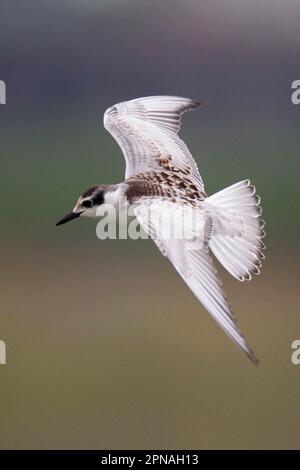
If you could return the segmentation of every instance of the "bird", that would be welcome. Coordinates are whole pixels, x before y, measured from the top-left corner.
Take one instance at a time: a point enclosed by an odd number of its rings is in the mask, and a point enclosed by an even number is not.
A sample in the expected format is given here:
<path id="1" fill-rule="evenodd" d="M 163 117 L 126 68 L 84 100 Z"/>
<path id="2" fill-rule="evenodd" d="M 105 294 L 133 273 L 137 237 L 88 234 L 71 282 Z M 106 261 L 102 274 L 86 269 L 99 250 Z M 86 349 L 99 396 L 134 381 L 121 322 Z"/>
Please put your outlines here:
<path id="1" fill-rule="evenodd" d="M 200 102 L 193 99 L 174 96 L 150 96 L 122 102 L 107 109 L 104 114 L 104 127 L 114 138 L 119 145 L 125 158 L 126 168 L 124 181 L 118 184 L 97 184 L 82 193 L 72 211 L 59 220 L 56 225 L 60 225 L 82 216 L 97 217 L 97 212 L 103 204 L 110 204 L 117 208 L 121 198 L 125 199 L 129 206 L 134 207 L 134 215 L 145 232 L 152 238 L 163 255 L 167 257 L 198 300 L 230 338 L 248 357 L 256 366 L 259 362 L 254 352 L 246 340 L 238 324 L 237 319 L 228 301 L 221 279 L 215 266 L 214 256 L 232 276 L 240 281 L 250 280 L 253 274 L 259 274 L 264 256 L 264 222 L 261 218 L 261 199 L 256 193 L 256 187 L 247 179 L 235 183 L 209 196 L 206 193 L 203 181 L 195 161 L 183 140 L 178 135 L 184 113 L 199 106 Z M 186 238 L 161 237 L 155 218 L 149 220 L 146 215 L 149 208 L 156 214 L 172 212 L 178 220 L 182 217 L 184 208 L 201 215 L 203 226 L 198 238 L 204 242 L 190 250 L 190 241 Z M 194 226 L 192 239 L 197 241 L 197 231 Z"/>

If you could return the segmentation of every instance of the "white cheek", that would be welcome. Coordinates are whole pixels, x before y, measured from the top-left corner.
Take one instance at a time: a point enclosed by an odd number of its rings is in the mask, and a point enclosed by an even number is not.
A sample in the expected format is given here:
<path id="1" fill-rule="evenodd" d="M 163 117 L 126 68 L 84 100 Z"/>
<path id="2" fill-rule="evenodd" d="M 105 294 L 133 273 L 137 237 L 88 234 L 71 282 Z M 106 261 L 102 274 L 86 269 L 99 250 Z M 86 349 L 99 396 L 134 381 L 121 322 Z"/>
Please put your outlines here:
<path id="1" fill-rule="evenodd" d="M 83 213 L 82 212 L 81 216 L 88 217 L 97 217 L 96 213 L 97 207 L 93 207 L 91 208 L 85 209 Z"/>
<path id="2" fill-rule="evenodd" d="M 118 190 L 114 190 L 106 192 L 105 195 L 104 199 L 104 203 L 107 204 L 114 206 L 116 208 L 118 208 L 120 204 L 120 196 L 122 195 L 121 188 L 116 189 Z"/>

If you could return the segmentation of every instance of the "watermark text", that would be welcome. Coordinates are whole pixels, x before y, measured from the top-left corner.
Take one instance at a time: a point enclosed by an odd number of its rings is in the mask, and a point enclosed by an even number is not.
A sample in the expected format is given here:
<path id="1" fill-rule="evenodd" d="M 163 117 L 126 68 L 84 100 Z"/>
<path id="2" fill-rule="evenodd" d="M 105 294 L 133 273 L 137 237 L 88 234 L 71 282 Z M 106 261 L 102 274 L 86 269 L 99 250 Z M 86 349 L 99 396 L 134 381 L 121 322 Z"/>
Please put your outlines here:
<path id="1" fill-rule="evenodd" d="M 291 100 L 294 105 L 299 105 L 300 103 L 300 80 L 294 80 L 291 85 L 291 88 L 296 91 L 292 91 L 294 92 L 291 94 Z"/>
<path id="2" fill-rule="evenodd" d="M 100 219 L 97 225 L 96 230 L 97 238 L 101 240 L 110 239 L 125 239 L 129 238 L 133 240 L 150 238 L 156 240 L 164 241 L 177 240 L 184 240 L 186 250 L 197 250 L 202 248 L 206 238 L 205 226 L 207 217 L 204 211 L 200 208 L 178 203 L 176 204 L 167 201 L 154 202 L 142 205 L 136 204 L 128 205 L 126 198 L 120 198 L 118 209 L 113 204 L 103 204 L 98 207 L 96 214 Z"/>
<path id="3" fill-rule="evenodd" d="M 5 365 L 6 363 L 6 345 L 4 341 L 2 340 L 0 340 L 0 365 Z"/>
<path id="4" fill-rule="evenodd" d="M 6 83 L 2 80 L 0 80 L 0 104 L 6 104 Z"/>
<path id="5" fill-rule="evenodd" d="M 291 345 L 291 348 L 294 350 L 291 356 L 291 360 L 292 364 L 297 365 L 299 365 L 300 363 L 300 340 L 294 340 Z"/>

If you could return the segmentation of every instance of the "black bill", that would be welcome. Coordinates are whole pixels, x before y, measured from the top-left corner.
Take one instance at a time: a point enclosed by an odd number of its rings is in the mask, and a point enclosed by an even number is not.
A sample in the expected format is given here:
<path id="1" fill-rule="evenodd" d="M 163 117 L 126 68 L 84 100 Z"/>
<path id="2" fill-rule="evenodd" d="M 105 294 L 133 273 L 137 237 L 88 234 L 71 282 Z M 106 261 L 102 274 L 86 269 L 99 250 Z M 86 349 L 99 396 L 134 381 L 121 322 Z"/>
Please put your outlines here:
<path id="1" fill-rule="evenodd" d="M 80 216 L 81 212 L 77 213 L 71 212 L 66 215 L 56 223 L 56 226 L 61 225 L 74 219 L 78 218 Z"/>

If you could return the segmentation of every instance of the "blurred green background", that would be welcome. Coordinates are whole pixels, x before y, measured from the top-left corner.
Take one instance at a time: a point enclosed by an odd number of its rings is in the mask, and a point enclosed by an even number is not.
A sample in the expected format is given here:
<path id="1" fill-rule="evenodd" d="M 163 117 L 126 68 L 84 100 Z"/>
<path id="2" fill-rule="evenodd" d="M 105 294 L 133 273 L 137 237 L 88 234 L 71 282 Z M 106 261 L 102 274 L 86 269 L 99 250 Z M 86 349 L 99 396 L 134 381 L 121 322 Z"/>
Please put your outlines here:
<path id="1" fill-rule="evenodd" d="M 297 1 L 178 0 L 50 0 L 2 0 L 0 8 L 0 78 L 7 83 L 7 104 L 0 107 L 1 202 L 1 285 L 0 336 L 7 344 L 7 365 L 0 367 L 0 445 L 1 449 L 56 448 L 163 449 L 300 448 L 300 366 L 291 365 L 291 341 L 300 338 L 299 280 L 299 128 L 300 106 L 291 105 L 291 82 L 300 78 L 300 5 Z M 100 242 L 95 235 L 96 221 L 80 220 L 56 229 L 55 221 L 73 207 L 78 195 L 93 184 L 121 182 L 125 166 L 119 147 L 102 127 L 102 114 L 108 106 L 120 101 L 152 94 L 173 94 L 201 99 L 202 107 L 187 115 L 182 133 L 197 161 L 209 194 L 244 178 L 251 178 L 262 198 L 267 228 L 267 257 L 261 275 L 248 284 L 240 284 L 222 270 L 225 286 L 241 327 L 262 363 L 256 369 L 214 323 L 150 240 Z"/>

